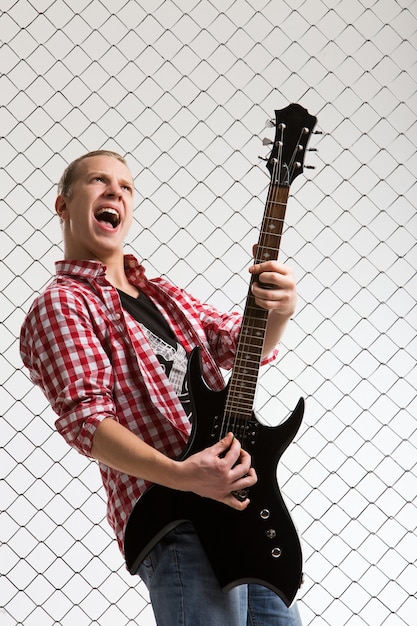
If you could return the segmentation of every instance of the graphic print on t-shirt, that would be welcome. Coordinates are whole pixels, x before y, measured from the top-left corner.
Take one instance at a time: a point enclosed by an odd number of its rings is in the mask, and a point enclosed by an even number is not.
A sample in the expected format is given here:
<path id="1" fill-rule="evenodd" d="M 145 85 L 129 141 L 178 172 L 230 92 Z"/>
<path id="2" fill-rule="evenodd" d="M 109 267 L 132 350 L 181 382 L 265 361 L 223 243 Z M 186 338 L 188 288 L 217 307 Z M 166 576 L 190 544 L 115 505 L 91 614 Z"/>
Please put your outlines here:
<path id="1" fill-rule="evenodd" d="M 191 406 L 187 384 L 187 365 L 188 361 L 186 352 L 182 345 L 175 341 L 175 347 L 156 335 L 141 323 L 140 325 L 146 337 L 175 391 L 179 398 L 188 417 L 191 418 Z"/>

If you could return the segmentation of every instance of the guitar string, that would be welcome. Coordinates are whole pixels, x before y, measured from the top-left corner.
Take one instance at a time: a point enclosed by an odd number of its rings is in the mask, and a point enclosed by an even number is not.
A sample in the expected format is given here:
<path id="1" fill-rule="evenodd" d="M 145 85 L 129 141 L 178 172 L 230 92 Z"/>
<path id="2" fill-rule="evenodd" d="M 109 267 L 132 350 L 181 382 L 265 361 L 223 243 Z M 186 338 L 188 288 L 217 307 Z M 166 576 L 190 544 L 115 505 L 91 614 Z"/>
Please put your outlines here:
<path id="1" fill-rule="evenodd" d="M 248 394 L 246 396 L 247 391 L 242 388 L 242 381 L 238 389 L 238 397 L 235 402 L 229 400 L 231 393 L 229 390 L 227 405 L 221 429 L 221 434 L 223 435 L 230 431 L 241 435 L 241 444 L 245 445 L 248 429 L 247 427 L 252 415 L 254 394 L 258 377 L 258 363 L 263 344 L 253 353 L 249 348 L 253 348 L 253 334 L 248 344 L 244 344 L 246 340 L 241 333 L 239 340 L 239 344 L 245 345 L 245 361 L 252 360 L 250 355 L 254 355 L 255 366 L 251 366 L 247 361 L 244 366 L 245 380 L 248 384 L 248 375 L 254 379 L 251 384 Z M 263 221 L 257 251 L 255 255 L 255 264 L 263 260 L 261 256 L 258 252 L 259 248 L 265 255 L 265 250 L 270 247 L 266 245 L 266 238 L 265 225 L 268 221 L 268 208 L 278 203 L 273 200 L 274 189 L 271 183 L 268 190 L 266 216 Z M 273 160 L 272 175 L 271 174 L 272 181 L 276 179 L 276 173 L 279 168 L 282 152 L 281 146 L 279 145 L 278 154 L 278 158 Z M 238 428 L 238 420 L 240 420 L 237 409 L 241 408 L 242 404 L 246 404 L 245 411 L 249 416 L 244 417 L 242 428 L 240 433 L 237 432 Z M 241 352 L 238 345 L 237 360 L 235 363 L 235 369 L 242 369 L 242 363 Z M 245 327 L 250 330 L 259 330 L 258 326 L 252 326 L 250 325 Z M 250 284 L 248 298 L 249 304 L 251 299 L 251 292 L 252 280 Z M 234 385 L 234 378 L 232 377 L 231 385 Z"/>
<path id="2" fill-rule="evenodd" d="M 277 141 L 277 157 L 272 160 L 271 184 L 269 185 L 267 201 L 267 208 L 261 228 L 260 236 L 256 254 L 255 262 L 258 263 L 269 258 L 279 250 L 279 242 L 281 237 L 284 218 L 273 217 L 267 209 L 277 206 L 287 207 L 285 202 L 274 199 L 275 187 L 282 184 L 282 180 L 279 175 L 288 177 L 288 184 L 297 165 L 296 158 L 303 130 L 300 134 L 298 146 L 294 150 L 290 162 L 286 168 L 282 164 L 284 124 L 280 126 L 281 139 Z M 246 384 L 250 383 L 249 390 L 242 388 L 243 380 L 237 387 L 239 396 L 235 402 L 229 401 L 230 391 L 227 400 L 227 408 L 223 417 L 221 431 L 222 436 L 230 431 L 237 434 L 239 416 L 237 409 L 241 408 L 243 404 L 248 404 L 245 408 L 250 416 L 244 418 L 241 433 L 242 443 L 245 442 L 248 430 L 247 425 L 252 415 L 254 394 L 258 377 L 258 362 L 263 344 L 257 347 L 253 345 L 253 331 L 249 338 L 249 342 L 241 335 L 240 339 L 246 348 L 244 352 L 246 362 L 244 366 L 245 380 Z M 235 368 L 242 368 L 241 357 L 241 350 L 238 350 Z M 246 330 L 259 331 L 259 325 L 247 325 Z M 269 229 L 274 222 L 279 222 L 280 228 L 272 227 L 273 232 Z M 261 329 L 264 333 L 266 326 L 266 320 L 262 320 Z M 277 242 L 271 242 L 271 237 L 276 238 Z M 248 301 L 252 294 L 248 293 Z M 230 384 L 234 384 L 233 376 Z M 249 364 L 252 359 L 254 365 Z M 252 285 L 251 280 L 250 289 Z"/>
<path id="3" fill-rule="evenodd" d="M 309 133 L 309 129 L 305 127 L 301 129 L 296 148 L 294 148 L 293 155 L 291 159 L 288 168 L 289 170 L 290 182 L 294 176 L 295 170 L 301 167 L 301 162 L 296 161 L 298 153 L 299 155 L 304 148 L 302 144 L 302 136 Z"/>
<path id="4" fill-rule="evenodd" d="M 248 436 L 253 436 L 252 430 L 249 426 L 253 413 L 253 408 L 266 329 L 267 316 L 266 311 L 260 319 L 261 324 L 252 323 L 247 324 L 245 319 L 245 330 L 248 334 L 249 342 L 244 336 L 241 329 L 238 346 L 237 355 L 234 369 L 242 369 L 241 344 L 246 348 L 243 352 L 245 360 L 244 378 L 240 377 L 240 385 L 238 385 L 238 396 L 235 407 L 233 401 L 229 402 L 235 379 L 233 375 L 226 401 L 226 410 L 223 417 L 222 432 L 225 428 L 224 435 L 231 430 L 240 440 L 242 447 L 246 449 Z M 268 190 L 265 214 L 261 226 L 259 241 L 255 255 L 255 263 L 278 257 L 279 248 L 284 219 L 271 215 L 273 209 L 278 206 L 283 207 L 285 213 L 286 202 L 277 201 L 274 197 L 277 177 L 277 172 L 282 172 L 282 140 L 278 144 L 277 158 L 273 160 L 271 180 Z M 252 307 L 253 296 L 251 290 L 254 278 L 250 282 L 245 314 L 249 312 Z M 237 433 L 237 422 L 240 418 L 237 408 L 247 414 L 243 421 L 243 429 Z M 256 340 L 256 333 L 261 334 L 261 339 Z M 255 320 L 260 321 L 258 315 Z M 243 384 L 247 386 L 243 390 Z M 232 427 L 230 419 L 233 423 Z"/>

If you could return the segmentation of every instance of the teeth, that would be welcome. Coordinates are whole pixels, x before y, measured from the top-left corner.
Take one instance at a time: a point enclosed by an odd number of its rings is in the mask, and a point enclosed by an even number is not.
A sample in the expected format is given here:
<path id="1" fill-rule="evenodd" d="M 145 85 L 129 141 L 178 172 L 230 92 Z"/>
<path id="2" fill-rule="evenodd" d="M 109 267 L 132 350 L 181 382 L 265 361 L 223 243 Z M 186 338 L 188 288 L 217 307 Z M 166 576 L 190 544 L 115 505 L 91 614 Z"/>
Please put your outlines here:
<path id="1" fill-rule="evenodd" d="M 116 209 L 109 207 L 102 207 L 97 211 L 95 215 L 98 220 L 102 217 L 106 216 L 104 219 L 112 224 L 114 228 L 117 224 L 118 224 L 120 219 L 118 211 Z"/>
<path id="2" fill-rule="evenodd" d="M 114 209 L 109 207 L 104 207 L 100 209 L 99 209 L 96 214 L 98 217 L 98 215 L 102 215 L 104 213 L 109 213 L 118 217 L 120 217 L 119 216 L 118 212 Z"/>

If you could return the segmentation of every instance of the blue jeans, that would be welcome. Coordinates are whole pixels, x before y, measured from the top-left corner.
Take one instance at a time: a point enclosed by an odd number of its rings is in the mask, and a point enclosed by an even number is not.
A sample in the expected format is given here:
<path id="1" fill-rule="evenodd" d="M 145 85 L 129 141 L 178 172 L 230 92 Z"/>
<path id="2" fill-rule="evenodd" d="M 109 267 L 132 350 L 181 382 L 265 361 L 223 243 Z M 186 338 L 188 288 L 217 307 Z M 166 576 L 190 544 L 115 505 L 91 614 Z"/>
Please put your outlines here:
<path id="1" fill-rule="evenodd" d="M 155 547 L 139 568 L 138 573 L 148 588 L 155 617 L 158 626 L 301 626 L 301 620 L 295 603 L 289 609 L 275 593 L 263 586 L 251 584 L 238 586 L 225 593 L 220 587 L 191 524 L 185 522 L 166 535 Z"/>

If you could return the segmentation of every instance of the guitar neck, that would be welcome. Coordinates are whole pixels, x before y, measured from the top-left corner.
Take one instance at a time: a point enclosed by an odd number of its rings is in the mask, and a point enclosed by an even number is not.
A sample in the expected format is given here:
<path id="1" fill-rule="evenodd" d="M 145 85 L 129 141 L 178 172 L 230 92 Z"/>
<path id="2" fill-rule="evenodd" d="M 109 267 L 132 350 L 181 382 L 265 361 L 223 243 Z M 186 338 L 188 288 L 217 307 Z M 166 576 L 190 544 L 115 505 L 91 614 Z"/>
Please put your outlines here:
<path id="1" fill-rule="evenodd" d="M 257 305 L 251 291 L 252 284 L 256 278 L 252 278 L 250 284 L 244 312 L 234 367 L 230 382 L 225 408 L 225 415 L 234 418 L 252 419 L 252 415 L 257 383 L 263 348 L 268 316 L 268 312 Z M 254 261 L 256 264 L 266 261 L 277 260 L 280 246 L 289 192 L 289 186 L 276 185 L 271 183 L 269 188 L 267 200 Z"/>

